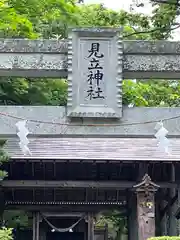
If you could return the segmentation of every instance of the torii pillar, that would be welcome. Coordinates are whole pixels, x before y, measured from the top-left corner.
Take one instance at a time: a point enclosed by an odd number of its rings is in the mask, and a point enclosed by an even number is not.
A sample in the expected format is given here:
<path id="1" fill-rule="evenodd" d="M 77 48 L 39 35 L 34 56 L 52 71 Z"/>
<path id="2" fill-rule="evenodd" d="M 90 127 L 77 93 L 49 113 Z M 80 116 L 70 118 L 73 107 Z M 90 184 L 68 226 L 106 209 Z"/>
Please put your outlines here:
<path id="1" fill-rule="evenodd" d="M 151 179 L 148 174 L 147 175 L 146 173 L 141 182 L 133 187 L 136 193 L 137 197 L 137 214 L 138 234 L 138 239 L 141 240 L 146 240 L 151 237 L 155 237 L 155 194 L 159 187 L 159 186 L 152 182 Z"/>

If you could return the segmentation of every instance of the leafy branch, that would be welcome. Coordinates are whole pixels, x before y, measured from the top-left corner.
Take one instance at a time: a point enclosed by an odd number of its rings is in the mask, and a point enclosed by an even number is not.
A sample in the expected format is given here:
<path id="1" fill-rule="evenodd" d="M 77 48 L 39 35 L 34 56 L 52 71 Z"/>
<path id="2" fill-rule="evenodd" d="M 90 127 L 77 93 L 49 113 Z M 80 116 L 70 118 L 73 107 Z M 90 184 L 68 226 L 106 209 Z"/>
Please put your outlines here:
<path id="1" fill-rule="evenodd" d="M 9 158 L 7 154 L 4 150 L 3 148 L 6 142 L 6 140 L 2 140 L 1 138 L 0 143 L 0 166 L 3 166 L 1 165 L 9 160 Z M 9 175 L 8 174 L 6 171 L 0 170 L 0 180 L 2 180 Z"/>
<path id="2" fill-rule="evenodd" d="M 170 32 L 179 28 L 180 28 L 180 24 L 179 24 L 176 26 L 171 28 L 167 27 L 159 28 L 155 28 L 150 30 L 144 31 L 136 31 L 130 34 L 126 34 L 122 36 L 125 38 L 135 35 L 142 34 L 149 34 L 160 30 L 160 31 L 164 30 L 168 32 Z"/>

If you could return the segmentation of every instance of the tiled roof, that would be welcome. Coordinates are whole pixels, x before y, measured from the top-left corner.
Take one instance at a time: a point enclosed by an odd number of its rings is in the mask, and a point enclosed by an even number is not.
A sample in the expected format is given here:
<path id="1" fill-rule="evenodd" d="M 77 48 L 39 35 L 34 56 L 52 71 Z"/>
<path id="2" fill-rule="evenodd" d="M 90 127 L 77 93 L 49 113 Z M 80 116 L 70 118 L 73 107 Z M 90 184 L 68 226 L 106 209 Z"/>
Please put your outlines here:
<path id="1" fill-rule="evenodd" d="M 7 141 L 6 149 L 9 155 L 13 158 L 22 158 L 29 159 L 27 158 L 46 159 L 68 159 L 72 160 L 79 159 L 107 160 L 118 160 L 122 161 L 127 160 L 133 160 L 166 161 L 180 161 L 180 139 L 171 139 L 170 154 L 167 154 L 163 151 L 158 148 L 156 139 L 130 138 L 44 138 L 30 139 L 29 147 L 32 153 L 32 156 L 25 156 L 22 154 L 18 144 L 18 139 L 12 138 Z"/>

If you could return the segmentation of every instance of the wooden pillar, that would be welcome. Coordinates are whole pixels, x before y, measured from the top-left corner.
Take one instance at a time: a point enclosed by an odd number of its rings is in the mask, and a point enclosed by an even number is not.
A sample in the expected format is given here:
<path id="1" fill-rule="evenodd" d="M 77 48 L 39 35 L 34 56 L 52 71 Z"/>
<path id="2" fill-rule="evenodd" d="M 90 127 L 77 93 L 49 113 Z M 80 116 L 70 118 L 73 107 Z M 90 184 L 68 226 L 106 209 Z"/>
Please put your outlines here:
<path id="1" fill-rule="evenodd" d="M 178 216 L 177 218 L 177 213 L 174 215 L 176 215 L 177 221 L 177 234 L 179 237 L 180 233 L 180 220 Z M 180 207 L 180 187 L 178 187 L 178 194 L 177 207 L 177 212 Z"/>
<path id="2" fill-rule="evenodd" d="M 108 240 L 108 224 L 105 224 L 105 236 L 104 240 Z"/>
<path id="3" fill-rule="evenodd" d="M 42 227 L 40 227 L 40 228 L 39 232 L 40 230 L 39 236 L 39 240 L 46 240 L 46 232 L 44 228 Z"/>
<path id="4" fill-rule="evenodd" d="M 175 215 L 177 208 L 177 201 L 176 201 L 171 205 L 170 206 L 168 210 L 169 218 L 169 230 L 168 235 L 171 236 L 177 236 L 177 220 L 175 216 Z M 175 167 L 173 163 L 171 165 L 171 182 L 175 182 Z M 176 189 L 172 188 L 174 189 L 170 189 L 170 194 L 169 192 L 170 198 L 170 202 L 176 195 Z"/>
<path id="5" fill-rule="evenodd" d="M 167 222 L 168 220 L 167 212 L 165 212 L 162 217 L 161 220 L 161 236 L 167 236 L 168 234 Z M 167 203 L 165 200 L 162 200 L 161 203 L 161 208 L 164 209 L 166 207 Z"/>
<path id="6" fill-rule="evenodd" d="M 36 213 L 33 213 L 33 240 L 36 240 Z"/>
<path id="7" fill-rule="evenodd" d="M 93 213 L 88 213 L 88 240 L 94 240 L 94 217 Z"/>
<path id="8" fill-rule="evenodd" d="M 161 212 L 160 213 L 161 206 L 161 202 L 159 198 L 157 197 L 159 196 L 156 196 L 155 201 L 155 227 L 156 225 L 155 230 L 155 235 L 157 236 L 161 236 L 161 220 L 160 216 Z"/>
<path id="9" fill-rule="evenodd" d="M 3 224 L 3 215 L 5 208 L 5 200 L 3 188 L 0 186 L 0 228 Z"/>
<path id="10" fill-rule="evenodd" d="M 128 217 L 127 215 L 128 223 L 128 240 L 138 240 L 138 236 L 137 219 L 137 205 L 136 196 L 134 192 L 128 192 L 127 197 Z"/>
<path id="11" fill-rule="evenodd" d="M 142 180 L 146 173 L 147 175 L 148 173 L 148 163 L 146 162 L 141 162 L 137 165 L 139 166 L 137 180 L 139 182 Z"/>
<path id="12" fill-rule="evenodd" d="M 137 215 L 138 235 L 138 239 L 141 240 L 146 240 L 151 237 L 155 237 L 155 198 L 154 196 L 156 191 L 158 190 L 159 186 L 152 182 L 151 179 L 148 174 L 145 174 L 145 175 L 140 183 L 134 186 L 134 189 L 136 193 L 137 199 Z"/>
<path id="13" fill-rule="evenodd" d="M 39 240 L 39 227 L 40 217 L 39 212 L 34 212 L 33 215 L 33 240 Z"/>
<path id="14" fill-rule="evenodd" d="M 84 236 L 84 240 L 88 240 L 88 218 L 85 217 L 85 229 Z"/>
<path id="15" fill-rule="evenodd" d="M 43 220 L 42 216 L 40 216 L 39 219 L 39 240 L 46 240 L 46 229 L 44 225 L 45 224 L 41 224 Z"/>

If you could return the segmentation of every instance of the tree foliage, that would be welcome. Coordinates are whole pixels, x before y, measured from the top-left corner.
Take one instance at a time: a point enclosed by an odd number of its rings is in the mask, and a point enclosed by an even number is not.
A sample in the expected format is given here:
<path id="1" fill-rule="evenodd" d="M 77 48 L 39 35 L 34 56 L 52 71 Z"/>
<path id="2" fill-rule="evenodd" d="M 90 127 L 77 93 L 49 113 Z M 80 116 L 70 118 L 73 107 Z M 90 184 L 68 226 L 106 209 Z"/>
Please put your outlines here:
<path id="1" fill-rule="evenodd" d="M 13 239 L 12 234 L 12 229 L 3 228 L 1 229 L 0 230 L 0 240 L 12 240 Z"/>
<path id="2" fill-rule="evenodd" d="M 0 0 L 0 20 L 1 18 L 0 25 L 0 37 L 3 38 L 8 38 L 8 37 L 12 38 L 19 37 L 24 38 L 28 38 L 33 39 L 38 37 L 38 35 L 33 29 L 33 25 L 29 19 L 27 18 L 25 14 L 19 14 L 17 10 L 14 8 L 9 6 L 8 2 L 3 0 Z"/>
<path id="3" fill-rule="evenodd" d="M 178 81 L 168 80 L 170 81 L 164 80 L 150 80 L 145 82 L 143 81 L 137 81 L 136 83 L 130 80 L 125 80 L 123 83 L 123 101 L 124 105 L 129 105 L 127 104 L 131 103 L 135 106 L 147 106 L 151 107 L 156 106 L 168 106 L 175 107 L 180 106 L 180 85 Z"/>
<path id="4" fill-rule="evenodd" d="M 104 227 L 102 226 L 108 225 L 108 229 L 109 239 L 117 240 L 121 239 L 122 234 L 123 235 L 127 235 L 127 220 L 122 213 L 122 212 L 115 210 L 111 211 L 108 211 L 101 214 L 99 219 L 97 220 L 96 225 L 97 226 Z"/>
<path id="5" fill-rule="evenodd" d="M 4 163 L 8 161 L 9 159 L 8 155 L 7 154 L 4 149 L 4 144 L 5 146 L 6 141 L 1 139 L 0 142 L 0 166 Z M 7 178 L 8 174 L 6 171 L 0 170 L 0 181 L 2 181 L 6 176 Z"/>
<path id="6" fill-rule="evenodd" d="M 176 22 L 178 10 L 178 6 L 177 8 L 176 4 L 154 4 L 155 8 L 154 7 L 153 13 L 151 19 L 152 25 L 153 23 L 153 28 L 158 30 L 152 32 L 152 39 L 158 40 L 162 40 L 167 39 L 170 37 L 171 37 L 172 31 L 171 29 L 173 29 Z"/>
<path id="7" fill-rule="evenodd" d="M 16 78 L 16 79 L 8 77 L 1 79 L 0 86 L 0 104 L 3 105 L 66 105 L 67 97 L 67 85 L 66 80 L 61 79 L 55 80 L 57 79 L 39 79 L 36 81 L 32 79 Z"/>
<path id="8" fill-rule="evenodd" d="M 9 227 L 12 228 L 25 228 L 29 226 L 30 222 L 28 216 L 28 214 L 26 212 L 17 210 L 7 210 L 5 211 L 4 212 L 3 217 L 4 225 Z"/>

